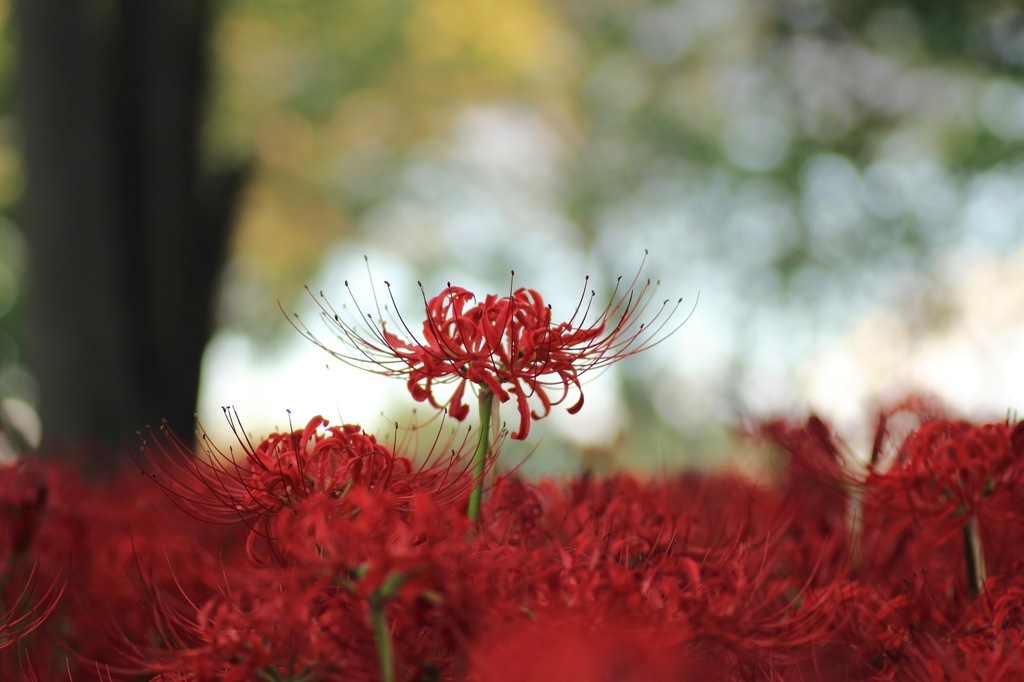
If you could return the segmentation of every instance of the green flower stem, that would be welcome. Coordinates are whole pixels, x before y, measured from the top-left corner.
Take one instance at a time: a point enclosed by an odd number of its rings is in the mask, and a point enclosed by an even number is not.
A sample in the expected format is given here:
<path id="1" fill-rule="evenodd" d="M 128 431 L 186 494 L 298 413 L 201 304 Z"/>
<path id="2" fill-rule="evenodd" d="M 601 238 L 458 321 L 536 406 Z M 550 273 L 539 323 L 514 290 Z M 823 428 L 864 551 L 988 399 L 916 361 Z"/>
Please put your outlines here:
<path id="1" fill-rule="evenodd" d="M 968 588 L 970 596 L 975 599 L 983 590 L 984 583 L 987 578 L 987 573 L 982 548 L 977 516 L 973 515 L 963 527 L 964 551 L 966 564 Z"/>
<path id="2" fill-rule="evenodd" d="M 479 517 L 486 467 L 486 456 L 490 446 L 490 430 L 493 395 L 490 390 L 482 389 L 479 397 L 480 411 L 480 423 L 479 438 L 473 461 L 473 476 L 474 486 L 471 492 L 467 515 L 470 521 L 476 523 Z"/>
<path id="3" fill-rule="evenodd" d="M 384 609 L 384 599 L 370 598 L 370 616 L 374 632 L 382 682 L 394 682 L 394 656 L 389 627 Z"/>
<path id="4" fill-rule="evenodd" d="M 394 652 L 385 610 L 386 602 L 394 597 L 405 578 L 402 573 L 393 573 L 387 577 L 384 582 L 369 596 L 370 617 L 375 639 L 382 682 L 394 682 L 395 678 L 394 663 Z"/>

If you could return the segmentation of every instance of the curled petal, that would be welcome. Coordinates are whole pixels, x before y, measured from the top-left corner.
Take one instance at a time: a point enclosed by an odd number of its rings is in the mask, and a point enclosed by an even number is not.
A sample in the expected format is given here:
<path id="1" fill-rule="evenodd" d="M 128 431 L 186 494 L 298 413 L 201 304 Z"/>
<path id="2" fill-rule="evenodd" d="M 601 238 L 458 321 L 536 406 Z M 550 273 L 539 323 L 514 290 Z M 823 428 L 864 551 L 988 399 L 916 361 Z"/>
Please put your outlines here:
<path id="1" fill-rule="evenodd" d="M 470 408 L 464 401 L 464 393 L 467 381 L 463 380 L 458 386 L 453 394 L 448 406 L 449 414 L 451 417 L 459 421 L 464 420 L 468 415 Z"/>
<path id="2" fill-rule="evenodd" d="M 531 416 L 527 396 L 521 388 L 515 392 L 517 400 L 517 407 L 520 418 L 520 425 L 518 430 L 510 435 L 513 440 L 525 440 L 529 433 L 530 429 Z"/>
<path id="3" fill-rule="evenodd" d="M 570 414 L 575 414 L 579 412 L 582 408 L 584 403 L 584 395 L 582 391 L 580 391 L 578 400 L 574 404 L 567 408 L 567 412 Z"/>

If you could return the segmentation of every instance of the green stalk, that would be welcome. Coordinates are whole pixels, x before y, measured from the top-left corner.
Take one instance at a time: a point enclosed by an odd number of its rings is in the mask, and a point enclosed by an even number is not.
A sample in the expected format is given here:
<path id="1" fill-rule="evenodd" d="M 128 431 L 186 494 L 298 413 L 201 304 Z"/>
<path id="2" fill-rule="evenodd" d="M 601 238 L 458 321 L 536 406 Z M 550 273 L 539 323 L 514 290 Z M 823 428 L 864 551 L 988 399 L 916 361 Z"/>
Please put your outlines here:
<path id="1" fill-rule="evenodd" d="M 388 623 L 384 610 L 385 602 L 374 595 L 370 599 L 370 616 L 376 642 L 382 682 L 394 682 L 394 656 Z"/>
<path id="2" fill-rule="evenodd" d="M 968 590 L 971 597 L 975 598 L 982 592 L 984 583 L 987 578 L 987 573 L 983 555 L 977 516 L 973 515 L 963 527 L 964 552 L 966 563 Z"/>
<path id="3" fill-rule="evenodd" d="M 478 443 L 473 460 L 473 476 L 474 486 L 471 492 L 467 515 L 470 521 L 474 523 L 478 522 L 483 490 L 486 466 L 486 456 L 490 446 L 490 429 L 493 395 L 490 390 L 482 389 L 479 397 L 480 409 L 480 426 Z"/>
<path id="4" fill-rule="evenodd" d="M 395 678 L 394 650 L 385 609 L 387 602 L 395 597 L 399 588 L 405 580 L 405 573 L 391 573 L 369 596 L 369 602 L 370 618 L 377 650 L 382 682 L 394 682 Z"/>

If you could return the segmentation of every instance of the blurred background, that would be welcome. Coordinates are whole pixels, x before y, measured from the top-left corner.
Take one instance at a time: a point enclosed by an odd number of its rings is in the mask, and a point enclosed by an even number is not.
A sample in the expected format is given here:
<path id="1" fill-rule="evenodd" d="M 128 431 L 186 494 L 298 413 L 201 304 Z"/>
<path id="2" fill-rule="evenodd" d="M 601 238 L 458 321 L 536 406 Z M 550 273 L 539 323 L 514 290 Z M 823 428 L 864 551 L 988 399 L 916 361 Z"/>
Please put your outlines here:
<path id="1" fill-rule="evenodd" d="M 450 281 L 482 293 L 508 291 L 509 280 L 544 292 L 558 319 L 571 317 L 586 277 L 605 296 L 619 274 L 631 279 L 649 249 L 643 275 L 661 279 L 660 298 L 683 298 L 683 315 L 701 295 L 691 320 L 670 340 L 586 383 L 587 405 L 573 418 L 557 407 L 524 447 L 544 452 L 529 465 L 572 471 L 581 464 L 651 468 L 719 461 L 735 424 L 752 417 L 820 413 L 859 449 L 873 409 L 910 391 L 933 393 L 962 416 L 999 419 L 1024 402 L 1024 14 L 1011 2 L 892 0 L 500 0 L 0 0 L 0 392 L 19 433 L 34 442 L 38 414 L 44 444 L 111 443 L 120 459 L 138 428 L 162 420 L 188 434 L 194 410 L 217 441 L 230 442 L 220 408 L 234 405 L 245 429 L 256 436 L 318 414 L 385 432 L 413 406 L 401 382 L 350 371 L 292 330 L 281 307 L 324 334 L 304 285 L 344 305 L 346 278 L 364 304 L 388 282 L 406 319 L 417 319 L 422 307 L 417 281 L 432 295 Z"/>

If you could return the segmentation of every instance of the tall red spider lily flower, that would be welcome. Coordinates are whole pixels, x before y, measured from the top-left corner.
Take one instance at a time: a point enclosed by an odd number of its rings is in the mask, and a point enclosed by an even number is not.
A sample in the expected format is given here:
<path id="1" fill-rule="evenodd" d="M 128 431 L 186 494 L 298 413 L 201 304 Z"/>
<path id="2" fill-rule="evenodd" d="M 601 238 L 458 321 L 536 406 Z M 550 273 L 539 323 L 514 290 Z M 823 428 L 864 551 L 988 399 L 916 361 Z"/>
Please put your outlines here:
<path id="1" fill-rule="evenodd" d="M 574 414 L 582 408 L 584 399 L 580 378 L 585 372 L 603 368 L 658 344 L 686 322 L 689 315 L 671 330 L 666 328 L 682 301 L 665 301 L 645 320 L 660 283 L 639 279 L 642 268 L 626 287 L 620 276 L 606 306 L 595 314 L 593 303 L 596 293 L 585 288 L 573 314 L 566 322 L 554 323 L 552 309 L 535 289 L 518 288 L 505 295 L 488 294 L 481 301 L 472 292 L 451 284 L 429 299 L 420 282 L 425 311 L 421 339 L 416 336 L 396 310 L 389 324 L 378 305 L 375 316 L 364 311 L 349 289 L 357 318 L 344 307 L 339 311 L 330 304 L 322 292 L 313 297 L 321 311 L 321 317 L 344 347 L 337 350 L 322 342 L 296 315 L 293 324 L 304 336 L 343 362 L 379 374 L 404 378 L 413 399 L 446 409 L 454 419 L 464 420 L 470 409 L 464 401 L 467 383 L 505 404 L 515 395 L 520 424 L 510 437 L 521 440 L 528 436 L 531 419 L 542 419 L 554 407 L 575 396 L 567 411 Z M 442 401 L 435 393 L 436 384 L 456 384 L 451 397 Z M 540 412 L 530 408 L 531 397 L 540 401 Z M 395 300 L 386 281 L 393 306 Z"/>

